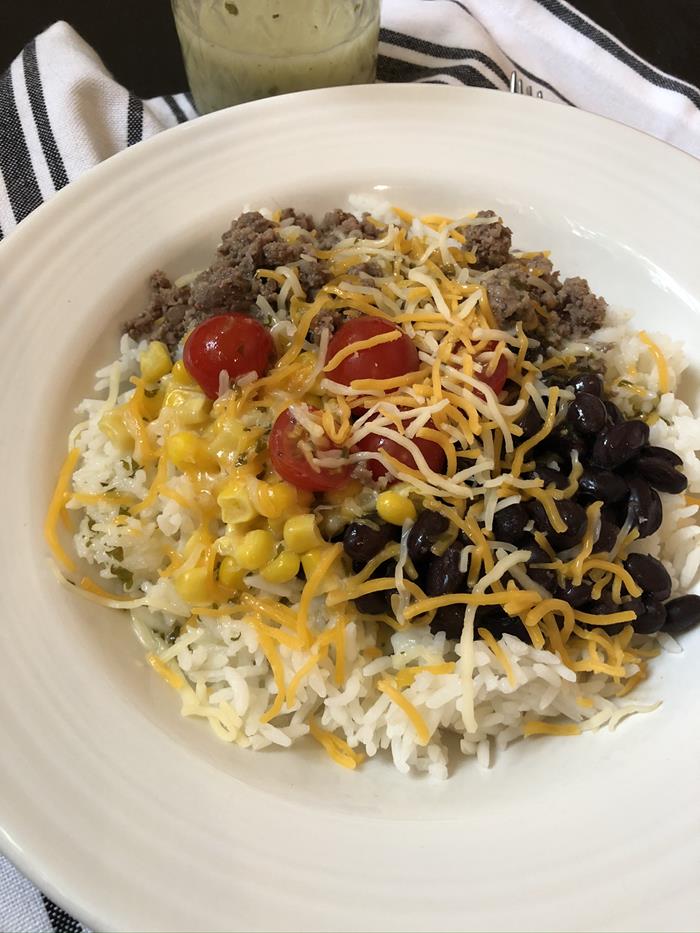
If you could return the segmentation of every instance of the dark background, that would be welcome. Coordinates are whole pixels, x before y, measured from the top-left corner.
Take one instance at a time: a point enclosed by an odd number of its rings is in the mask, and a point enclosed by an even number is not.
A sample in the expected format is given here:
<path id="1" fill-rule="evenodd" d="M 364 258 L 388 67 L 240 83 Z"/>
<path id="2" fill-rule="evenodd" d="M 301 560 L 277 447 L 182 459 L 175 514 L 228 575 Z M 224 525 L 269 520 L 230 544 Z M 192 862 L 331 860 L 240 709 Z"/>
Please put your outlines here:
<path id="1" fill-rule="evenodd" d="M 6 0 L 0 0 L 0 73 L 4 70 L 29 39 L 57 19 L 65 19 L 97 50 L 118 81 L 140 96 L 147 97 L 184 90 L 186 82 L 168 0 L 24 0 L 19 4 Z M 695 84 L 700 84 L 700 54 L 697 49 L 700 38 L 700 0 L 573 0 L 573 5 L 657 67 Z"/>

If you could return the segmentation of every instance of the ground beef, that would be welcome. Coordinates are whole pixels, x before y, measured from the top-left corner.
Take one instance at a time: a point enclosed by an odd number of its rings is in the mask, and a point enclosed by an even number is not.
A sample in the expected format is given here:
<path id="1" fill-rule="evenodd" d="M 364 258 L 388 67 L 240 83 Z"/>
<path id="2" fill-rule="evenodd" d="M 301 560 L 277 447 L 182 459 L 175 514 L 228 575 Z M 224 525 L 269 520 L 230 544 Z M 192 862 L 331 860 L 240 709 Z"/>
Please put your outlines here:
<path id="1" fill-rule="evenodd" d="M 476 266 L 480 269 L 494 269 L 503 265 L 508 262 L 512 241 L 512 231 L 499 220 L 495 222 L 465 226 L 458 228 L 466 240 L 465 247 L 476 255 Z M 493 210 L 479 211 L 476 217 L 491 218 L 497 216 Z"/>
<path id="2" fill-rule="evenodd" d="M 385 273 L 380 262 L 374 259 L 351 267 L 347 270 L 347 275 L 353 275 L 359 277 L 361 284 L 370 286 L 375 285 L 374 279 L 384 276 Z"/>
<path id="3" fill-rule="evenodd" d="M 558 275 L 547 258 L 539 254 L 530 258 L 512 261 L 489 273 L 484 280 L 496 322 L 499 327 L 509 330 L 520 320 L 525 331 L 545 345 L 558 346 L 568 340 L 586 337 L 602 325 L 607 307 L 606 302 L 592 294 L 587 282 L 580 278 L 570 278 L 561 283 Z"/>
<path id="4" fill-rule="evenodd" d="M 309 232 L 313 230 L 315 226 L 313 218 L 310 214 L 303 212 L 299 212 L 290 207 L 281 211 L 280 218 L 281 222 L 292 218 L 293 224 Z"/>
<path id="5" fill-rule="evenodd" d="M 145 310 L 138 316 L 126 324 L 124 330 L 135 340 L 147 339 L 162 340 L 172 351 L 176 346 L 188 328 L 190 319 L 193 313 L 189 286 L 176 287 L 162 271 L 156 271 L 149 280 L 150 296 Z"/>
<path id="6" fill-rule="evenodd" d="M 331 337 L 346 320 L 347 312 L 333 309 L 324 309 L 317 314 L 313 319 L 309 328 L 308 336 L 311 341 L 317 344 L 320 342 L 321 333 L 325 330 L 329 330 Z"/>
<path id="7" fill-rule="evenodd" d="M 287 265 L 297 261 L 303 252 L 308 248 L 309 244 L 303 241 L 299 241 L 292 243 L 281 240 L 277 240 L 263 246 L 263 252 L 264 260 L 268 268 L 275 268 L 281 265 Z"/>
<path id="8" fill-rule="evenodd" d="M 307 300 L 311 300 L 315 297 L 317 293 L 332 277 L 327 265 L 314 259 L 306 259 L 299 262 L 297 268 L 297 275 L 300 283 L 306 295 Z"/>
<path id="9" fill-rule="evenodd" d="M 376 226 L 369 218 L 369 213 L 364 213 L 361 220 L 350 213 L 337 209 L 325 214 L 318 228 L 318 248 L 325 250 L 332 248 L 341 240 L 351 236 L 358 238 L 375 239 L 383 232 L 382 228 Z"/>
<path id="10" fill-rule="evenodd" d="M 247 309 L 254 303 L 255 295 L 253 283 L 256 267 L 251 258 L 247 257 L 237 265 L 229 266 L 216 264 L 198 275 L 191 285 L 192 301 L 196 309 L 202 313 L 202 319 L 217 313 L 228 313 Z"/>
<path id="11" fill-rule="evenodd" d="M 553 315 L 552 325 L 558 338 L 551 343 L 560 343 L 570 339 L 580 339 L 588 336 L 594 331 L 600 328 L 604 322 L 608 305 L 604 299 L 593 294 L 586 280 L 579 277 L 566 278 L 557 294 L 558 308 Z"/>
<path id="12" fill-rule="evenodd" d="M 531 273 L 526 263 L 516 261 L 508 263 L 493 271 L 485 281 L 490 304 L 498 327 L 502 329 L 512 329 L 519 320 L 527 333 L 533 334 L 538 329 L 540 318 L 537 312 L 536 304 L 538 293 L 529 282 Z"/>
<path id="13" fill-rule="evenodd" d="M 247 212 L 242 214 L 232 222 L 231 227 L 223 234 L 221 243 L 216 252 L 229 264 L 234 265 L 247 256 L 258 262 L 262 257 L 262 247 L 276 239 L 276 224 L 272 221 L 267 219 L 258 212 Z"/>
<path id="14" fill-rule="evenodd" d="M 203 318 L 215 313 L 224 313 L 251 308 L 261 287 L 270 293 L 270 286 L 255 277 L 256 269 L 279 265 L 297 258 L 301 250 L 278 239 L 278 226 L 257 212 L 246 212 L 236 219 L 223 236 L 214 262 L 210 268 L 200 273 L 191 285 L 191 296 L 194 307 L 203 314 Z"/>

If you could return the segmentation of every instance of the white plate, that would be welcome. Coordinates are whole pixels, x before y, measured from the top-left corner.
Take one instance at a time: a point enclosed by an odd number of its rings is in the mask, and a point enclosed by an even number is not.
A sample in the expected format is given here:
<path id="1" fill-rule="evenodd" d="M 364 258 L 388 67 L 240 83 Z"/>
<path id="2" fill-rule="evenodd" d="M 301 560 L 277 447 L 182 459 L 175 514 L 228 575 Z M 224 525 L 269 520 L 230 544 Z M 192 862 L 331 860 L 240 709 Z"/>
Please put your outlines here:
<path id="1" fill-rule="evenodd" d="M 350 192 L 379 192 L 411 209 L 458 213 L 467 208 L 496 207 L 513 226 L 517 245 L 551 247 L 564 274 L 582 274 L 613 303 L 636 308 L 643 325 L 682 336 L 695 363 L 700 362 L 700 264 L 697 257 L 697 205 L 700 201 L 700 165 L 686 155 L 614 123 L 561 106 L 485 91 L 417 85 L 324 90 L 235 108 L 168 132 L 97 167 L 22 224 L 0 249 L 0 337 L 3 350 L 0 586 L 0 836 L 5 852 L 53 897 L 98 929 L 185 930 L 692 929 L 699 916 L 700 742 L 697 679 L 700 631 L 685 637 L 686 655 L 662 657 L 646 693 L 665 698 L 660 712 L 627 721 L 616 733 L 519 743 L 488 773 L 466 762 L 443 785 L 403 777 L 378 760 L 352 774 L 335 767 L 318 749 L 254 754 L 222 745 L 201 725 L 180 719 L 175 696 L 147 668 L 125 617 L 80 601 L 56 585 L 48 569 L 40 528 L 74 404 L 88 389 L 93 368 L 115 357 L 118 322 L 141 306 L 147 275 L 158 265 L 177 273 L 199 266 L 229 221 L 246 204 L 320 209 L 342 203 Z M 698 408 L 697 386 L 686 381 L 685 397 Z"/>

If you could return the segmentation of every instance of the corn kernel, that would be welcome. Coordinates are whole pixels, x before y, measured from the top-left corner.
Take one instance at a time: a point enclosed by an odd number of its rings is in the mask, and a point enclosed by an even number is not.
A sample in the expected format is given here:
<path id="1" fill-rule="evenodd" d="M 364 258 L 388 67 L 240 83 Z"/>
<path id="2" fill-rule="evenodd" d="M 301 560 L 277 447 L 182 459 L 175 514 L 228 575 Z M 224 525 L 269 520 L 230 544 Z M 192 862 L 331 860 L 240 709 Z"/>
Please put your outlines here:
<path id="1" fill-rule="evenodd" d="M 352 498 L 356 496 L 362 491 L 363 487 L 359 481 L 352 480 L 347 483 L 338 489 L 328 491 L 324 493 L 324 501 L 333 505 L 342 505 L 348 498 Z"/>
<path id="2" fill-rule="evenodd" d="M 328 545 L 324 544 L 322 546 L 314 548 L 301 555 L 301 563 L 307 581 L 316 569 L 320 561 L 327 552 Z M 337 588 L 339 584 L 337 571 L 332 569 L 322 578 L 317 593 L 323 594 Z"/>
<path id="3" fill-rule="evenodd" d="M 243 588 L 243 579 L 247 572 L 245 569 L 240 568 L 235 560 L 232 557 L 228 556 L 221 561 L 218 572 L 218 577 L 219 581 L 224 587 L 238 591 Z"/>
<path id="4" fill-rule="evenodd" d="M 251 502 L 245 481 L 231 479 L 226 484 L 217 497 L 217 502 L 221 511 L 222 520 L 227 524 L 233 525 L 249 521 L 256 517 L 256 511 Z"/>
<path id="5" fill-rule="evenodd" d="M 275 548 L 275 541 L 273 535 L 268 531 L 260 529 L 248 532 L 235 550 L 234 557 L 240 567 L 250 571 L 259 570 L 273 559 Z"/>
<path id="6" fill-rule="evenodd" d="M 285 546 L 296 553 L 303 553 L 321 545 L 323 542 L 313 514 L 309 513 L 290 517 L 284 524 L 283 535 Z"/>
<path id="7" fill-rule="evenodd" d="M 169 436 L 165 443 L 166 455 L 177 468 L 183 471 L 196 470 L 204 471 L 217 469 L 218 465 L 216 461 L 211 455 L 205 443 L 194 432 L 182 431 Z"/>
<path id="8" fill-rule="evenodd" d="M 143 379 L 148 383 L 156 382 L 162 377 L 171 371 L 172 363 L 169 351 L 165 344 L 159 341 L 151 341 L 145 350 L 141 353 L 139 362 Z"/>
<path id="9" fill-rule="evenodd" d="M 284 515 L 290 515 L 297 507 L 297 496 L 295 487 L 285 482 L 271 484 L 260 480 L 256 485 L 256 505 L 259 512 L 265 517 L 271 519 L 277 519 Z"/>
<path id="10" fill-rule="evenodd" d="M 296 577 L 299 571 L 300 565 L 300 559 L 298 555 L 290 551 L 283 551 L 279 555 L 263 567 L 261 571 L 263 578 L 269 582 L 276 583 L 284 583 L 288 582 Z"/>
<path id="11" fill-rule="evenodd" d="M 133 451 L 134 445 L 134 439 L 128 430 L 124 422 L 123 415 L 123 406 L 117 407 L 103 414 L 99 421 L 99 429 L 120 451 L 125 453 Z"/>
<path id="12" fill-rule="evenodd" d="M 317 362 L 315 353 L 306 351 L 299 354 L 297 359 L 298 367 L 295 367 L 294 373 L 289 379 L 287 387 L 291 392 L 300 391 L 305 389 Z"/>
<path id="13" fill-rule="evenodd" d="M 307 579 L 312 575 L 324 553 L 326 547 L 322 546 L 310 550 L 301 555 L 301 564 Z"/>
<path id="14" fill-rule="evenodd" d="M 215 544 L 216 552 L 222 556 L 234 556 L 237 547 L 240 545 L 248 531 L 253 530 L 250 522 L 231 525 L 230 523 L 225 534 L 216 539 Z"/>
<path id="15" fill-rule="evenodd" d="M 171 388 L 166 393 L 163 403 L 164 407 L 171 408 L 180 423 L 187 426 L 191 426 L 204 423 L 208 420 L 212 403 L 206 396 L 191 389 Z"/>
<path id="16" fill-rule="evenodd" d="M 381 493 L 377 498 L 376 503 L 376 509 L 378 514 L 381 519 L 392 524 L 401 525 L 407 520 L 416 520 L 416 509 L 412 502 L 407 496 L 403 496 L 396 492 L 389 490 Z"/>
<path id="17" fill-rule="evenodd" d="M 212 582 L 206 567 L 195 567 L 178 574 L 173 580 L 176 590 L 185 601 L 191 604 L 201 604 L 213 601 L 214 596 Z"/>
<path id="18" fill-rule="evenodd" d="M 182 360 L 178 360 L 173 364 L 172 371 L 172 377 L 173 383 L 176 383 L 182 386 L 188 386 L 193 387 L 199 385 L 187 370 Z"/>

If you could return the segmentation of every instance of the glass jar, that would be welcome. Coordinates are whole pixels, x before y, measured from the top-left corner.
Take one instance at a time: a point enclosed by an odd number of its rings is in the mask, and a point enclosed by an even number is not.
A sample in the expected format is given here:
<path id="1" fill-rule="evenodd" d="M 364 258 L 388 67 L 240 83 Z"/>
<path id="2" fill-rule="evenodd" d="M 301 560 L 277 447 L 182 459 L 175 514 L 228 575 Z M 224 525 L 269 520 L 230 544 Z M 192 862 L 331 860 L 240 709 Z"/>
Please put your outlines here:
<path id="1" fill-rule="evenodd" d="M 204 113 L 246 101 L 304 89 L 371 82 L 375 79 L 380 0 L 171 0 L 189 83 L 199 112 Z"/>

